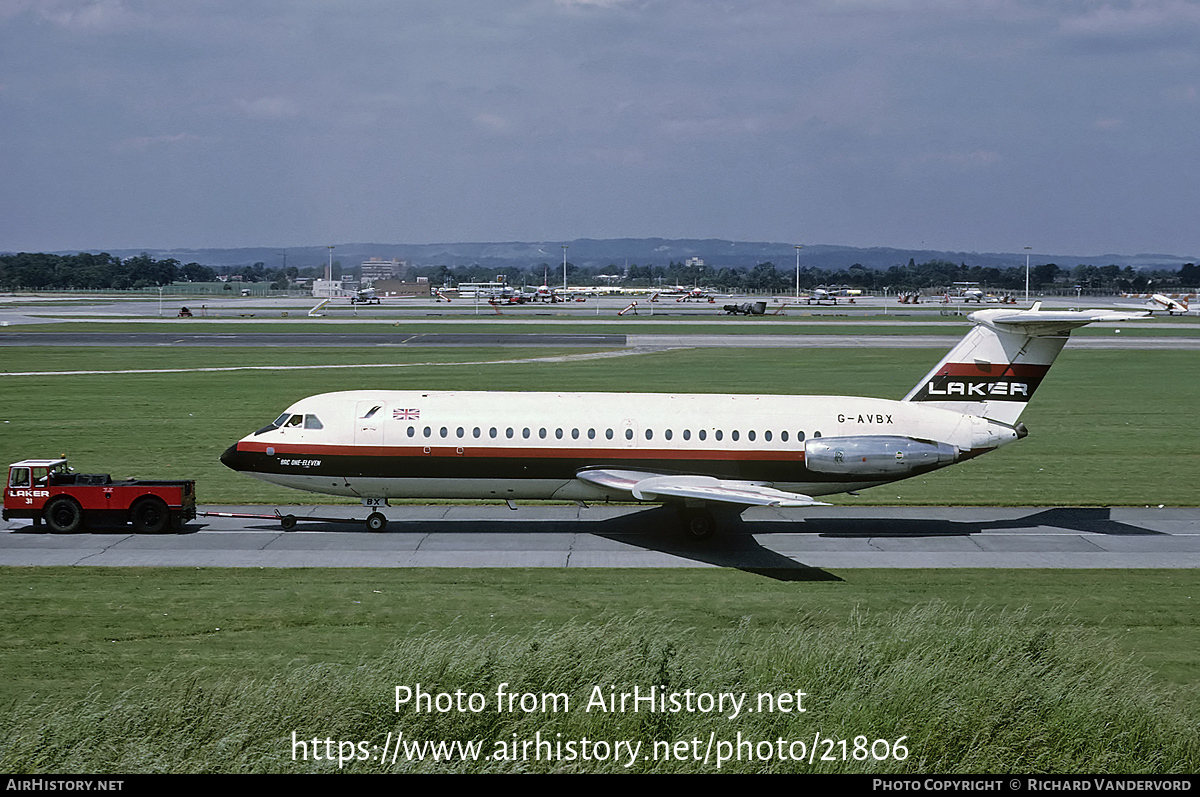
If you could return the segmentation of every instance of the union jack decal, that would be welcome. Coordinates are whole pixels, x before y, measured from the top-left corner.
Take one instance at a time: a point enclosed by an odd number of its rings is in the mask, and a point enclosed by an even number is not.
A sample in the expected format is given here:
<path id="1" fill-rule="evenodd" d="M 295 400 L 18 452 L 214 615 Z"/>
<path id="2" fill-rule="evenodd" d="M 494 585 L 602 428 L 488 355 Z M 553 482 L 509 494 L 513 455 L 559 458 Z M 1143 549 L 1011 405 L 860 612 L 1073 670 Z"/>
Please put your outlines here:
<path id="1" fill-rule="evenodd" d="M 393 409 L 393 420 L 418 420 L 420 416 L 420 410 L 417 408 L 408 408 L 406 409 Z"/>

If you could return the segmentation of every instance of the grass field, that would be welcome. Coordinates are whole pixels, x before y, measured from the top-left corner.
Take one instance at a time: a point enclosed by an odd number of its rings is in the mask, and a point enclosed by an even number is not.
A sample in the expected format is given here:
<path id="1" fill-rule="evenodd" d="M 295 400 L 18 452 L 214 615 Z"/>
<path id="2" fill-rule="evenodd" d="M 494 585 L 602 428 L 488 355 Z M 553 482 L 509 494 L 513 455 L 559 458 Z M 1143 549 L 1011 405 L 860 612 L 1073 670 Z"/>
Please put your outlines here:
<path id="1" fill-rule="evenodd" d="M 756 739 L 904 738 L 909 758 L 804 764 L 774 760 L 729 763 L 725 771 L 980 772 L 1196 772 L 1200 767 L 1195 730 L 1200 717 L 1200 580 L 1194 571 L 838 571 L 830 581 L 782 582 L 735 570 L 261 570 L 8 568 L 0 572 L 0 676 L 0 769 L 11 772 L 329 771 L 334 763 L 292 760 L 290 735 L 378 742 L 391 730 L 429 739 L 527 739 L 535 734 L 676 741 L 744 733 Z M 846 394 L 899 398 L 940 356 L 939 350 L 684 350 L 592 360 L 509 362 L 581 350 L 78 348 L 4 348 L 0 390 L 0 455 L 14 459 L 66 452 L 81 471 L 198 480 L 201 502 L 309 502 L 316 497 L 266 485 L 226 470 L 216 459 L 225 447 L 306 395 L 360 387 L 393 388 Z M 1031 437 L 999 452 L 932 475 L 834 501 L 884 504 L 1195 505 L 1200 459 L 1191 435 L 1200 364 L 1189 352 L 1067 351 L 1022 416 Z M 527 691 L 563 690 L 583 702 L 591 685 L 778 693 L 803 689 L 811 698 L 809 713 L 726 720 L 700 714 L 517 716 L 452 712 L 421 717 L 393 711 L 393 686 L 416 683 L 492 694 L 501 682 Z M 622 771 L 610 761 L 386 765 L 385 771 Z M 11 372 L 234 367 L 276 368 L 262 371 L 13 376 Z M 716 766 L 678 760 L 638 762 L 633 771 L 713 771 Z M 290 366 L 360 364 L 361 368 L 283 371 Z M 372 762 L 356 762 L 349 771 L 380 771 Z"/>
<path id="2" fill-rule="evenodd" d="M 389 730 L 419 739 L 502 740 L 561 734 L 566 738 L 670 740 L 701 738 L 809 739 L 813 737 L 906 740 L 910 759 L 804 763 L 772 761 L 728 763 L 729 771 L 967 772 L 1194 772 L 1200 763 L 1195 724 L 1200 719 L 1194 602 L 1200 595 L 1193 571 L 843 571 L 835 581 L 779 582 L 736 571 L 503 570 L 250 570 L 8 569 L 0 587 L 9 609 L 0 620 L 3 644 L 0 726 L 0 766 L 7 771 L 329 771 L 330 764 L 292 761 L 290 736 L 381 741 Z M 806 714 L 743 716 L 736 721 L 699 713 L 593 715 L 580 710 L 595 685 L 741 693 L 806 692 Z M 393 686 L 418 684 L 428 691 L 493 693 L 504 682 L 514 691 L 570 693 L 576 709 L 557 716 L 394 712 Z M 615 763 L 496 762 L 404 765 L 354 764 L 350 771 L 622 771 Z M 634 771 L 714 771 L 714 763 L 639 761 Z"/>

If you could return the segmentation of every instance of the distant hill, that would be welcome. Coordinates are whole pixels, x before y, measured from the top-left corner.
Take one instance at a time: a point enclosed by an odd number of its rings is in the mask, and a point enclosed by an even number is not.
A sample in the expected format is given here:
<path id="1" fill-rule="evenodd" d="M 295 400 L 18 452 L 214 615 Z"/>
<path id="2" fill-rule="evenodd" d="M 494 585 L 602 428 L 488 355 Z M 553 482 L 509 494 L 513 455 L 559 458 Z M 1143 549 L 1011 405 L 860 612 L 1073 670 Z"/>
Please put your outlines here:
<path id="1" fill-rule="evenodd" d="M 578 239 L 567 242 L 569 262 L 582 267 L 665 265 L 697 256 L 709 266 L 747 268 L 769 260 L 782 269 L 795 265 L 796 252 L 793 244 L 702 239 L 623 238 L 619 239 Z M 544 262 L 552 267 L 563 262 L 562 241 L 521 242 L 410 244 L 361 243 L 337 244 L 332 255 L 347 269 L 373 257 L 405 259 L 415 266 L 456 266 L 478 264 L 502 270 L 506 267 L 528 268 Z M 972 266 L 1004 268 L 1025 264 L 1025 253 L 988 253 L 853 247 L 813 244 L 802 247 L 801 265 L 834 271 L 856 264 L 882 271 L 892 266 L 940 260 Z M 247 266 L 259 261 L 271 268 L 282 266 L 285 252 L 287 265 L 304 268 L 326 264 L 328 256 L 327 246 L 301 247 L 206 248 L 202 249 L 126 249 L 105 251 L 124 258 L 145 252 L 157 259 L 174 258 L 183 263 L 195 262 L 210 266 Z M 1081 265 L 1179 269 L 1184 263 L 1197 262 L 1198 257 L 1161 254 L 1115 255 L 1051 254 L 1031 252 L 1033 264 L 1055 263 L 1064 269 Z M 58 254 L 76 254 L 75 250 Z"/>

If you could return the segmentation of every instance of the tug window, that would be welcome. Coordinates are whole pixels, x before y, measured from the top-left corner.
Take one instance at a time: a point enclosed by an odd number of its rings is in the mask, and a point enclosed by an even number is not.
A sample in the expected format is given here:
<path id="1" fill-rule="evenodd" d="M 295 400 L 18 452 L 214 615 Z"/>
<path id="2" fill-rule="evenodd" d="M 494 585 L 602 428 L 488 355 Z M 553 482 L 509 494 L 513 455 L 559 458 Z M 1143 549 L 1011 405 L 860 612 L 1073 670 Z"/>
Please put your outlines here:
<path id="1" fill-rule="evenodd" d="M 31 486 L 30 468 L 13 468 L 10 479 L 10 487 L 19 488 L 26 488 Z"/>

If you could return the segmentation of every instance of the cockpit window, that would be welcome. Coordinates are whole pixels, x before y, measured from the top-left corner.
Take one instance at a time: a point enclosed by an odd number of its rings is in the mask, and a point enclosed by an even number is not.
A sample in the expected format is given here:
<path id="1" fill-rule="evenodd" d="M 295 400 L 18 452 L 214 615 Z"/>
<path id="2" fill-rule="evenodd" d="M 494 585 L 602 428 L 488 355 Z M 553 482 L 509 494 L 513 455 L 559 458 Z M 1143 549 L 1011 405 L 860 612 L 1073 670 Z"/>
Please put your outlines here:
<path id="1" fill-rule="evenodd" d="M 323 425 L 315 415 L 309 414 L 304 416 L 304 429 L 322 429 Z"/>
<path id="2" fill-rule="evenodd" d="M 293 417 L 290 412 L 284 412 L 270 424 L 261 428 L 254 433 L 256 436 L 282 427 L 289 418 Z"/>
<path id="3" fill-rule="evenodd" d="M 298 414 L 292 415 L 290 419 L 283 425 L 286 427 L 298 427 L 302 426 L 303 422 L 303 416 Z"/>

